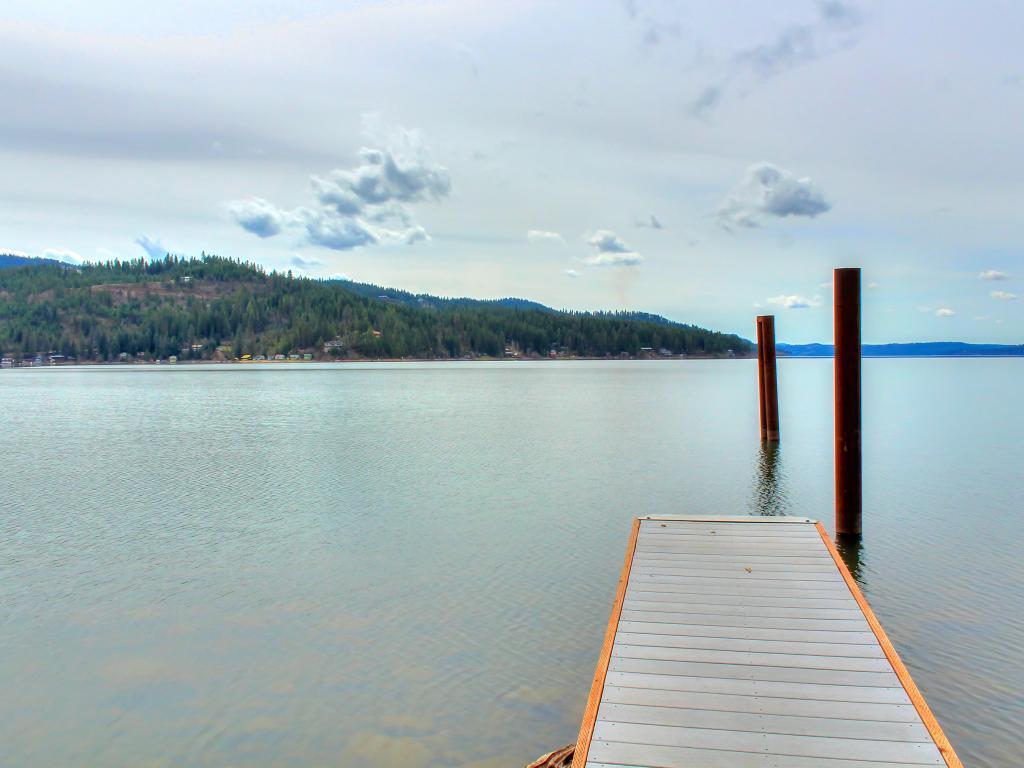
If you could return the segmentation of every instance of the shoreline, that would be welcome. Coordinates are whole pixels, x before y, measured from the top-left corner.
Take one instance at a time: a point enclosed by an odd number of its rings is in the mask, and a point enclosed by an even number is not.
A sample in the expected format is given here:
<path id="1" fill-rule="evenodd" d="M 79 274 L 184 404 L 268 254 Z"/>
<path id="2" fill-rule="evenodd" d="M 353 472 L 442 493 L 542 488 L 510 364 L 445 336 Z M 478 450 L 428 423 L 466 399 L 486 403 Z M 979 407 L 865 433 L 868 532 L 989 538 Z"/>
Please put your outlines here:
<path id="1" fill-rule="evenodd" d="M 69 363 L 46 363 L 39 365 L 25 365 L 5 366 L 1 370 L 45 369 L 58 368 L 161 368 L 201 366 L 215 366 L 316 365 L 411 364 L 433 363 L 446 364 L 498 363 L 510 364 L 521 363 L 562 363 L 585 362 L 635 363 L 748 360 L 756 359 L 756 355 L 717 356 L 713 355 L 690 355 L 683 357 L 623 358 L 619 357 L 499 358 L 486 357 L 464 358 L 350 358 L 335 360 L 322 359 L 306 360 L 224 360 L 134 361 L 130 362 L 112 361 L 96 361 Z M 891 359 L 902 360 L 925 359 L 1022 359 L 1024 355 L 866 355 L 865 359 Z M 797 356 L 778 355 L 780 360 L 831 360 L 832 356 L 803 355 Z"/>
<path id="2" fill-rule="evenodd" d="M 516 363 L 599 362 L 683 362 L 690 361 L 754 359 L 754 355 L 718 356 L 691 355 L 683 357 L 663 357 L 641 358 L 602 357 L 512 358 L 483 357 L 467 358 L 362 358 L 298 360 L 181 360 L 170 362 L 166 360 L 154 361 L 102 361 L 47 363 L 36 365 L 17 365 L 2 370 L 53 368 L 109 367 L 137 368 L 142 367 L 172 367 L 214 365 L 230 365 L 251 366 L 274 365 L 358 364 L 375 363 Z"/>

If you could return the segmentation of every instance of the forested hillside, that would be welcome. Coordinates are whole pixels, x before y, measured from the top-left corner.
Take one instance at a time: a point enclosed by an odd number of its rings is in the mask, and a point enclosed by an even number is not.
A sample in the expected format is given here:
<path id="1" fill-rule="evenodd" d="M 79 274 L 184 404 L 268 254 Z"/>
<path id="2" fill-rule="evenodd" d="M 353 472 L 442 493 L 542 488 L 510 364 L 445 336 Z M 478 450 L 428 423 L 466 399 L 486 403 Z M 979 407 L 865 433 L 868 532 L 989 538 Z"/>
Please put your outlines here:
<path id="1" fill-rule="evenodd" d="M 260 266 L 205 254 L 202 258 L 120 261 L 74 267 L 46 262 L 0 270 L 0 353 L 18 358 L 57 353 L 82 360 L 151 359 L 174 355 L 186 358 L 232 358 L 244 355 L 312 353 L 315 357 L 374 358 L 450 358 L 471 355 L 503 356 L 507 347 L 524 356 L 551 354 L 598 356 L 639 355 L 642 348 L 695 355 L 747 354 L 751 345 L 736 336 L 632 314 L 562 312 L 489 302 L 439 300 L 420 304 L 372 296 L 335 283 L 266 272 Z"/>

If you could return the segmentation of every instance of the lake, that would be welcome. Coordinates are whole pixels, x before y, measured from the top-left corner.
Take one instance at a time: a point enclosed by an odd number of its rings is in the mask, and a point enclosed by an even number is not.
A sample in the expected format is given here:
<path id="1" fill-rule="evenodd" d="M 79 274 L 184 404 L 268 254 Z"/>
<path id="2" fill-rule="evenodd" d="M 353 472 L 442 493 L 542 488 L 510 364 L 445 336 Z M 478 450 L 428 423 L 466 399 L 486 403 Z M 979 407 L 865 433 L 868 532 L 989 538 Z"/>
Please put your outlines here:
<path id="1" fill-rule="evenodd" d="M 0 371 L 0 680 L 0 766 L 326 766 L 403 768 L 519 766 L 575 739 L 634 516 L 652 514 L 792 514 L 822 519 L 831 532 L 833 509 L 832 360 L 779 360 L 782 446 L 766 453 L 759 444 L 755 361 L 326 364 L 26 369 Z M 867 597 L 966 765 L 1009 766 L 1024 754 L 1024 424 L 1022 359 L 869 359 L 864 361 L 864 539 L 859 552 L 847 552 Z"/>

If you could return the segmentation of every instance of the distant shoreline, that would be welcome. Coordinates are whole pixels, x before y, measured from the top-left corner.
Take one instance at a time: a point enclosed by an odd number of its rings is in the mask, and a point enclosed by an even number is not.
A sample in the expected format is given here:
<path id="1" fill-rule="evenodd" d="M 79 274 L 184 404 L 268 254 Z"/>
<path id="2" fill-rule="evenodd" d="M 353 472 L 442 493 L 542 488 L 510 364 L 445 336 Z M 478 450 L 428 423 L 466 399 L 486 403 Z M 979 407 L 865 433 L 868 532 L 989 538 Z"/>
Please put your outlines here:
<path id="1" fill-rule="evenodd" d="M 252 361 L 230 360 L 204 360 L 125 362 L 121 361 L 69 363 L 13 366 L 2 370 L 47 369 L 58 368 L 173 368 L 203 366 L 255 366 L 347 364 L 410 364 L 431 363 L 454 364 L 489 363 L 557 363 L 592 362 L 631 363 L 748 360 L 756 359 L 750 355 L 732 357 L 712 356 L 693 356 L 669 358 L 617 358 L 595 357 L 535 358 L 481 358 L 465 359 L 435 358 L 365 358 L 334 360 L 272 360 Z M 1024 358 L 1024 353 L 1009 354 L 888 354 L 878 355 L 864 354 L 865 359 L 1017 359 Z M 833 355 L 813 354 L 789 355 L 781 354 L 778 359 L 791 360 L 813 360 L 832 359 Z"/>

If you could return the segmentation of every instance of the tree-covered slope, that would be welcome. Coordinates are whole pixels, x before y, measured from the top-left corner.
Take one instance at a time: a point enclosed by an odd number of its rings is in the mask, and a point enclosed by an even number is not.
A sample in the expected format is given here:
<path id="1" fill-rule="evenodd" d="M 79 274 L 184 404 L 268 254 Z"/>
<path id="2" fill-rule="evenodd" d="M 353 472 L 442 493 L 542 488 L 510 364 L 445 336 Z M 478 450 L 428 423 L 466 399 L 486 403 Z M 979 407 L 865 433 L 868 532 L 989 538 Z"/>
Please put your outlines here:
<path id="1" fill-rule="evenodd" d="M 267 354 L 312 353 L 317 357 L 333 356 L 371 358 L 445 358 L 479 355 L 501 356 L 509 347 L 524 355 L 547 355 L 553 348 L 569 355 L 638 355 L 643 347 L 696 355 L 746 354 L 750 343 L 736 336 L 684 325 L 649 321 L 630 314 L 564 312 L 491 302 L 439 300 L 428 307 L 354 291 L 342 284 L 266 272 L 257 265 L 204 254 L 199 260 L 171 256 L 155 261 L 112 262 L 74 267 L 43 263 L 0 270 L 0 352 L 18 357 L 55 352 L 81 359 L 112 360 L 123 354 L 150 358 L 174 355 L 197 358 Z"/>

